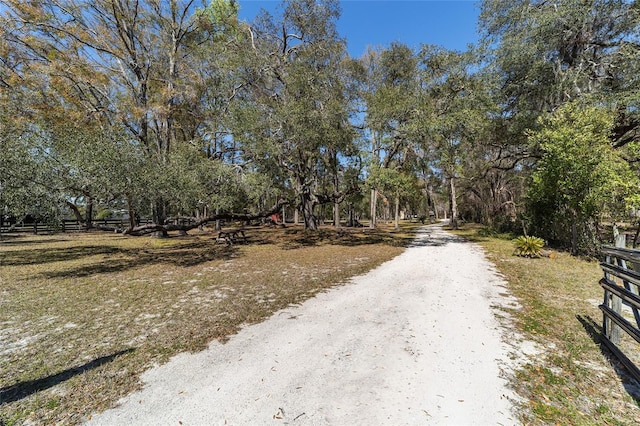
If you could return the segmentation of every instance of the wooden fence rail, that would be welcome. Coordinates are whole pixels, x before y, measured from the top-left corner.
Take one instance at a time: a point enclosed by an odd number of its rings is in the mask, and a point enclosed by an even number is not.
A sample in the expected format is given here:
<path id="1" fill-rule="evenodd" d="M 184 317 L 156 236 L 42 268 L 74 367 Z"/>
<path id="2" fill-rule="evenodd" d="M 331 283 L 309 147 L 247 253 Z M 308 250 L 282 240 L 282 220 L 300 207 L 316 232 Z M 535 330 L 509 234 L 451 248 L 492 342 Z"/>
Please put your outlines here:
<path id="1" fill-rule="evenodd" d="M 7 233 L 12 232 L 21 233 L 32 233 L 36 234 L 40 233 L 63 232 L 67 232 L 80 231 L 84 229 L 83 225 L 75 219 L 66 219 L 57 223 L 53 223 L 37 221 L 23 222 L 17 222 L 11 223 L 5 220 L 0 223 L 0 233 Z M 120 228 L 124 229 L 129 226 L 128 219 L 101 219 L 92 222 L 94 226 L 98 227 L 102 226 Z M 141 219 L 139 223 L 148 223 L 151 221 L 146 219 Z"/>
<path id="2" fill-rule="evenodd" d="M 640 382 L 640 370 L 619 347 L 622 330 L 640 344 L 640 250 L 633 250 L 620 247 L 604 246 L 601 250 L 605 257 L 605 261 L 600 264 L 605 276 L 599 281 L 604 290 L 604 301 L 599 307 L 603 313 L 603 342 L 625 366 L 635 379 Z M 623 304 L 630 307 L 633 314 L 633 320 L 628 319 L 623 316 L 622 309 Z M 624 239 L 618 245 L 624 245 Z"/>

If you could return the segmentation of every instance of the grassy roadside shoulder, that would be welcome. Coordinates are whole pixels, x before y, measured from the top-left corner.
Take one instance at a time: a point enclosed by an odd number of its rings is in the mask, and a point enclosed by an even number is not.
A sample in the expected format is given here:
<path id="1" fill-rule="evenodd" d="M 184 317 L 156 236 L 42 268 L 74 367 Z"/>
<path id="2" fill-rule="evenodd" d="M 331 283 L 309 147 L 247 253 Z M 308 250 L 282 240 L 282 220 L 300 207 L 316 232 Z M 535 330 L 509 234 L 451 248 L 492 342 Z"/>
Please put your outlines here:
<path id="1" fill-rule="evenodd" d="M 489 260 L 493 262 L 509 284 L 509 289 L 522 305 L 520 309 L 510 311 L 516 326 L 524 338 L 536 342 L 542 353 L 520 366 L 513 381 L 514 389 L 524 398 L 522 420 L 526 425 L 640 425 L 640 409 L 631 394 L 640 395 L 633 381 L 625 376 L 624 370 L 598 341 L 602 316 L 598 306 L 602 299 L 602 288 L 597 284 L 602 275 L 598 262 L 576 258 L 562 252 L 553 258 L 532 259 L 514 256 L 514 246 L 509 235 L 488 235 L 479 227 L 468 225 L 455 233 L 482 246 Z"/>
<path id="2" fill-rule="evenodd" d="M 244 325 L 262 321 L 277 311 L 310 298 L 316 294 L 365 272 L 400 254 L 413 238 L 418 225 L 407 223 L 398 231 L 383 227 L 375 231 L 323 228 L 317 232 L 308 232 L 293 226 L 283 229 L 252 228 L 247 230 L 248 244 L 227 245 L 216 242 L 214 232 L 164 239 L 97 233 L 63 234 L 47 236 L 4 236 L 0 243 L 0 425 L 35 424 L 78 424 L 95 412 L 111 406 L 121 397 L 138 388 L 140 373 L 180 352 L 202 350 L 213 339 L 225 340 Z"/>

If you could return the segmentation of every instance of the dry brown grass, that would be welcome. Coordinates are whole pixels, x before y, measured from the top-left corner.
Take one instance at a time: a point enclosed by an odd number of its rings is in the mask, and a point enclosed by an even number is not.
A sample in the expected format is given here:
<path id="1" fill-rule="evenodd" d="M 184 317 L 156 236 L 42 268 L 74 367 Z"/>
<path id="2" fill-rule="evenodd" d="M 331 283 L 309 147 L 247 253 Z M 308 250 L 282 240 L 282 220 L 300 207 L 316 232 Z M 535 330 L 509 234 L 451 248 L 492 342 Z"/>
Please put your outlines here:
<path id="1" fill-rule="evenodd" d="M 482 236 L 478 227 L 469 226 L 457 233 L 482 245 L 488 256 L 508 282 L 511 293 L 519 299 L 522 309 L 510 311 L 519 330 L 527 339 L 537 342 L 542 351 L 539 356 L 521 367 L 513 384 L 518 393 L 526 399 L 522 412 L 524 423 L 530 425 L 640 425 L 640 409 L 631 394 L 640 395 L 637 385 L 599 342 L 602 315 L 597 306 L 602 302 L 603 291 L 598 282 L 602 275 L 598 262 L 573 257 L 565 253 L 559 253 L 553 258 L 532 259 L 513 256 L 514 246 L 509 235 Z"/>
<path id="2" fill-rule="evenodd" d="M 400 232 L 356 230 L 337 231 L 327 228 L 314 234 L 295 227 L 283 229 L 249 228 L 249 244 L 228 246 L 216 242 L 213 233 L 163 239 L 98 233 L 3 237 L 0 243 L 0 424 L 13 425 L 29 420 L 34 424 L 77 424 L 93 412 L 105 409 L 139 386 L 139 376 L 145 370 L 179 352 L 202 350 L 213 339 L 225 340 L 242 326 L 263 320 L 278 310 L 303 301 L 326 289 L 364 272 L 398 255 L 412 238 L 416 225 L 407 223 Z"/>

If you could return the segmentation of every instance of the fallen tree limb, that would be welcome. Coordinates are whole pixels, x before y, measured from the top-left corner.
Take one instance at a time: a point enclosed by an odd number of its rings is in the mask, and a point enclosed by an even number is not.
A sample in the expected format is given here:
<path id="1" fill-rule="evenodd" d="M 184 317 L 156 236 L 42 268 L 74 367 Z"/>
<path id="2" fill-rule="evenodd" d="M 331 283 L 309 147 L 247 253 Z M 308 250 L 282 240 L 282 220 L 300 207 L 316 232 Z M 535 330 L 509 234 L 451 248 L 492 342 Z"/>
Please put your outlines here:
<path id="1" fill-rule="evenodd" d="M 151 233 L 160 233 L 165 237 L 168 232 L 177 231 L 185 233 L 191 230 L 217 220 L 250 221 L 267 217 L 280 212 L 281 208 L 290 203 L 285 200 L 281 200 L 274 206 L 268 210 L 255 213 L 222 213 L 216 214 L 200 219 L 188 224 L 169 224 L 161 225 L 152 223 L 125 229 L 122 234 L 137 236 L 145 235 Z"/>

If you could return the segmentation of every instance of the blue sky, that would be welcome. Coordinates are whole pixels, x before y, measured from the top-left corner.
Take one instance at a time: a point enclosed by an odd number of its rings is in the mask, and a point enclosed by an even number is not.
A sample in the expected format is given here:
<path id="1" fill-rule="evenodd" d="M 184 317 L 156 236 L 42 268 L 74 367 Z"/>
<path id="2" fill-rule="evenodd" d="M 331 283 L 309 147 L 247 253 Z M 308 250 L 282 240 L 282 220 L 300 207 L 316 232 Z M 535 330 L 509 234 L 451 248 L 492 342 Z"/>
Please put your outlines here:
<path id="1" fill-rule="evenodd" d="M 440 45 L 452 50 L 466 50 L 468 44 L 478 41 L 476 30 L 479 11 L 477 1 L 413 0 L 400 1 L 386 0 L 341 0 L 342 15 L 338 23 L 338 29 L 342 37 L 346 38 L 351 56 L 360 57 L 368 45 L 385 47 L 394 41 L 400 41 L 414 48 L 419 47 L 420 43 Z M 252 21 L 257 12 L 262 8 L 272 11 L 278 7 L 281 2 L 274 0 L 239 0 L 241 19 Z"/>

